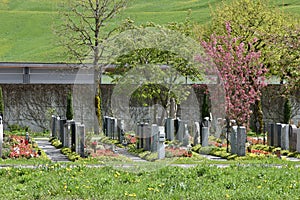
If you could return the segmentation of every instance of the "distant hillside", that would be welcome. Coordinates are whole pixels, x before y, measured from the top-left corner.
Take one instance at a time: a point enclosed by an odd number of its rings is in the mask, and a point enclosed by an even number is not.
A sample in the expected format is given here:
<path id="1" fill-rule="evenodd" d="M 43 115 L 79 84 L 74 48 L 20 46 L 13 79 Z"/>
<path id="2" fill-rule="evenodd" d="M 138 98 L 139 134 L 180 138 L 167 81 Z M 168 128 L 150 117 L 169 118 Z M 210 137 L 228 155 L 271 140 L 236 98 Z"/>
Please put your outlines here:
<path id="1" fill-rule="evenodd" d="M 53 33 L 53 29 L 59 22 L 58 9 L 59 3 L 64 0 L 0 0 L 0 62 L 63 62 L 64 60 L 60 55 L 61 49 L 56 46 L 55 37 Z M 193 21 L 203 24 L 209 22 L 210 18 L 210 6 L 213 7 L 221 1 L 219 0 L 131 0 L 126 10 L 122 13 L 110 25 L 115 26 L 123 20 L 129 17 L 139 23 L 150 21 L 161 24 L 174 21 L 184 21 L 188 10 L 192 10 L 192 17 Z M 300 8 L 300 0 L 271 0 L 274 5 L 283 7 L 285 11 L 299 14 Z"/>

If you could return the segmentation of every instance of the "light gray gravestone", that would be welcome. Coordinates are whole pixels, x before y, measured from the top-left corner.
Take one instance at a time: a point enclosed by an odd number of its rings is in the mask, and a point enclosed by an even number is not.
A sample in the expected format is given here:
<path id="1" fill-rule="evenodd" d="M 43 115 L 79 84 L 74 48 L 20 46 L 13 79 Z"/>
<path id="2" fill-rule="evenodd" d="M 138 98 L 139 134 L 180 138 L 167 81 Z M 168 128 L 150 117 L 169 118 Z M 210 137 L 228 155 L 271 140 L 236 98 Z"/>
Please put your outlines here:
<path id="1" fill-rule="evenodd" d="M 202 131 L 201 142 L 202 147 L 204 147 L 208 146 L 208 142 L 209 132 L 209 127 L 202 127 Z"/>
<path id="2" fill-rule="evenodd" d="M 284 150 L 288 150 L 289 148 L 289 125 L 287 124 L 281 124 L 281 148 Z"/>
<path id="3" fill-rule="evenodd" d="M 56 122 L 55 127 L 56 127 L 55 136 L 56 137 L 59 139 L 61 138 L 59 138 L 60 136 L 60 118 L 58 115 L 55 121 Z"/>
<path id="4" fill-rule="evenodd" d="M 297 128 L 297 138 L 296 151 L 299 152 L 300 152 L 300 128 Z"/>
<path id="5" fill-rule="evenodd" d="M 237 126 L 233 126 L 231 130 L 230 143 L 231 149 L 231 153 L 233 154 L 237 154 L 237 128 L 238 128 Z"/>
<path id="6" fill-rule="evenodd" d="M 195 132 L 194 141 L 194 145 L 200 144 L 200 126 L 199 122 L 195 122 L 194 125 L 195 129 L 194 127 Z"/>
<path id="7" fill-rule="evenodd" d="M 181 120 L 178 120 L 178 129 L 177 136 L 177 140 L 182 143 L 183 141 L 184 136 L 185 132 L 185 124 L 187 123 Z"/>
<path id="8" fill-rule="evenodd" d="M 183 140 L 182 145 L 186 147 L 187 146 L 189 145 L 189 135 L 190 137 L 189 133 L 188 126 L 186 123 L 184 126 L 184 136 Z"/>
<path id="9" fill-rule="evenodd" d="M 151 145 L 151 151 L 154 152 L 158 152 L 158 144 L 159 132 L 159 128 L 157 124 L 152 124 L 151 129 L 152 134 Z"/>
<path id="10" fill-rule="evenodd" d="M 239 126 L 237 129 L 237 155 L 240 156 L 245 156 L 246 154 L 246 144 L 245 146 L 246 140 L 246 128 L 243 126 Z"/>
<path id="11" fill-rule="evenodd" d="M 159 126 L 159 136 L 158 151 L 158 159 L 164 159 L 165 157 L 165 143 L 164 145 L 165 139 L 165 127 L 163 126 Z"/>
<path id="12" fill-rule="evenodd" d="M 56 132 L 56 119 L 57 119 L 55 115 L 52 115 L 51 120 L 51 135 L 52 137 L 56 137 L 56 134 L 55 136 Z"/>

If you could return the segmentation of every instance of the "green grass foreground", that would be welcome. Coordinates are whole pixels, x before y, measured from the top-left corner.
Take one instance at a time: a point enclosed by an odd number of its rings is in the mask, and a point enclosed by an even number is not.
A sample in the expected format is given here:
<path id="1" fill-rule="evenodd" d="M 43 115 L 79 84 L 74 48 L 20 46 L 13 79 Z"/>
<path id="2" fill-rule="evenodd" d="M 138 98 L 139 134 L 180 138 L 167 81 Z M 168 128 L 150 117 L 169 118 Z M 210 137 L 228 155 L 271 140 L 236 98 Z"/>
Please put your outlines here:
<path id="1" fill-rule="evenodd" d="M 215 166 L 201 165 L 192 168 L 168 167 L 160 168 L 156 170 L 131 172 L 124 168 L 103 167 L 97 168 L 89 168 L 82 165 L 70 167 L 57 164 L 53 164 L 33 169 L 11 168 L 0 169 L 0 199 L 198 199 L 299 199 L 300 185 L 300 169 L 293 166 L 285 166 L 281 168 L 266 165 L 254 166 L 242 166 L 234 165 L 224 168 L 219 168 Z"/>
<path id="2" fill-rule="evenodd" d="M 63 49 L 57 46 L 57 38 L 54 31 L 61 22 L 60 16 L 58 11 L 63 0 L 0 0 L 0 43 L 1 47 L 0 52 L 0 61 L 3 62 L 65 62 L 66 58 L 62 56 Z M 201 24 L 210 22 L 210 7 L 213 8 L 221 2 L 220 0 L 193 0 L 189 1 L 185 0 L 130 0 L 126 9 L 121 13 L 115 19 L 111 21 L 107 27 L 110 30 L 115 27 L 128 17 L 139 23 L 144 23 L 150 21 L 160 24 L 177 21 L 184 21 L 190 9 L 192 12 L 191 17 L 192 21 Z M 281 7 L 287 12 L 299 15 L 299 11 L 300 5 L 299 1 L 291 0 L 272 0 L 271 3 L 276 6 Z"/>

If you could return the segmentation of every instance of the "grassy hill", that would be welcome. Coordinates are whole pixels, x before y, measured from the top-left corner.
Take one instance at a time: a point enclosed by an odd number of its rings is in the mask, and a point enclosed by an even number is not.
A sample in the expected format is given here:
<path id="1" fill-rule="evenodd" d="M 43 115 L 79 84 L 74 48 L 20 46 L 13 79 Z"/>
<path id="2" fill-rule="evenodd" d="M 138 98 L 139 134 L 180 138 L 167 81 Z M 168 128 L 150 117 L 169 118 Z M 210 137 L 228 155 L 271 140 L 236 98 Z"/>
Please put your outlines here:
<path id="1" fill-rule="evenodd" d="M 58 12 L 59 3 L 64 0 L 0 0 L 0 62 L 60 62 L 64 61 L 60 54 L 61 50 L 56 44 L 56 37 L 53 32 L 56 25 L 60 23 Z M 222 1 L 219 0 L 131 0 L 126 10 L 119 15 L 112 23 L 112 26 L 115 26 L 125 18 L 129 17 L 139 23 L 150 21 L 161 24 L 174 21 L 183 21 L 187 15 L 188 10 L 192 10 L 192 19 L 196 22 L 203 24 L 209 22 L 210 18 L 210 6 L 213 7 Z M 300 9 L 300 0 L 271 0 L 274 5 L 283 7 L 284 11 L 298 14 Z"/>

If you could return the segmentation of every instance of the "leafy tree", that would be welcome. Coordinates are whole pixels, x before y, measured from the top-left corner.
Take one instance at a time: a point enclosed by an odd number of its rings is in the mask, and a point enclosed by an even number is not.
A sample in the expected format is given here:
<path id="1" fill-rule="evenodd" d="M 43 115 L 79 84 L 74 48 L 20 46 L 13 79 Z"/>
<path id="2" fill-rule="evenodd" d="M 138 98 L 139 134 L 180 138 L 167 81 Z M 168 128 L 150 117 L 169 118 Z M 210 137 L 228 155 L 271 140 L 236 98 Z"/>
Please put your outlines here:
<path id="1" fill-rule="evenodd" d="M 66 116 L 67 120 L 72 120 L 73 118 L 73 109 L 72 100 L 72 96 L 71 92 L 70 92 L 67 97 L 67 105 Z"/>
<path id="2" fill-rule="evenodd" d="M 117 0 L 113 1 L 109 0 L 80 0 L 70 1 L 70 0 L 64 5 L 62 13 L 64 24 L 56 32 L 61 36 L 62 45 L 67 48 L 68 55 L 71 56 L 71 61 L 74 61 L 82 63 L 87 62 L 91 62 L 94 69 L 95 92 L 97 97 L 101 98 L 101 94 L 100 87 L 103 69 L 101 63 L 99 61 L 103 54 L 104 50 L 102 43 L 104 41 L 111 36 L 115 29 L 109 30 L 105 28 L 118 13 L 126 6 L 127 0 Z M 95 112 L 97 112 L 102 109 L 97 107 Z M 101 104 L 95 103 L 96 106 L 101 106 Z M 101 119 L 98 122 L 101 128 Z M 102 117 L 98 113 L 98 118 Z"/>
<path id="3" fill-rule="evenodd" d="M 254 44 L 256 41 L 246 43 L 239 40 L 241 39 L 231 35 L 232 30 L 229 22 L 226 25 L 227 35 L 212 35 L 209 43 L 204 41 L 201 43 L 205 49 L 207 54 L 211 57 L 212 61 L 216 66 L 220 75 L 221 82 L 223 85 L 225 92 L 225 96 L 226 102 L 225 106 L 226 110 L 226 114 L 228 118 L 236 120 L 238 125 L 247 125 L 250 117 L 251 111 L 250 106 L 255 103 L 255 101 L 260 99 L 261 89 L 264 85 L 264 76 L 267 71 L 265 67 L 260 62 L 260 53 L 256 52 Z"/>

